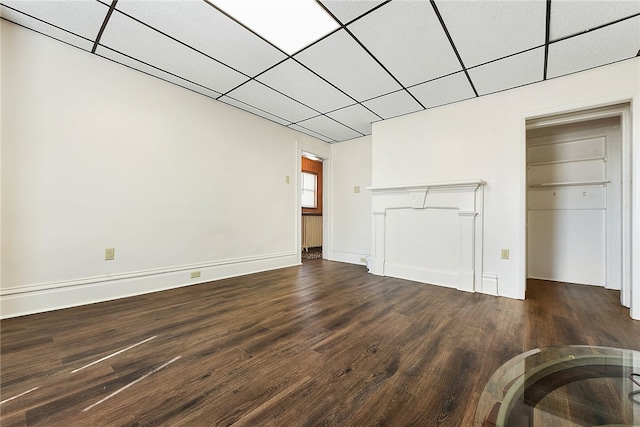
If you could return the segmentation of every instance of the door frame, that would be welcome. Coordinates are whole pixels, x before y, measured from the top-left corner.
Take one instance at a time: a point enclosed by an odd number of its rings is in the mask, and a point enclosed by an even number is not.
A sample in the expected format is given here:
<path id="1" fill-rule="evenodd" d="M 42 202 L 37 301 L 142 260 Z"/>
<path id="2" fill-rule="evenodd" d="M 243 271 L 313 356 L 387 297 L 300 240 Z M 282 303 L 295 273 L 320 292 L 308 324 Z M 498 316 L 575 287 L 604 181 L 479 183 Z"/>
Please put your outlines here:
<path id="1" fill-rule="evenodd" d="M 301 193 L 302 158 L 304 153 L 310 154 L 322 161 L 323 187 L 323 194 L 322 198 L 323 210 L 322 216 L 323 220 L 323 238 L 322 255 L 323 259 L 330 259 L 331 249 L 331 196 L 331 166 L 330 147 L 325 150 L 320 147 L 313 145 L 307 145 L 298 141 L 296 152 L 296 177 L 295 181 L 296 189 L 296 204 L 295 241 L 298 265 L 302 263 L 302 250 L 301 246 L 302 242 L 301 227 L 302 216 Z"/>
<path id="2" fill-rule="evenodd" d="M 640 156 L 637 149 L 634 153 L 632 148 L 634 141 L 638 144 L 639 136 L 633 134 L 632 124 L 640 114 L 638 110 L 638 96 L 590 105 L 574 108 L 560 109 L 542 114 L 533 114 L 525 118 L 525 131 L 523 149 L 524 177 L 523 181 L 524 225 L 523 229 L 524 233 L 524 285 L 526 290 L 528 250 L 527 213 L 528 206 L 526 180 L 526 130 L 573 123 L 616 116 L 620 117 L 621 136 L 622 198 L 621 216 L 622 234 L 622 278 L 620 298 L 622 305 L 631 309 L 631 317 L 640 321 L 640 273 L 634 277 L 633 272 L 640 272 L 640 261 L 632 258 L 631 253 L 640 253 L 640 188 L 633 188 L 632 182 L 640 182 Z"/>

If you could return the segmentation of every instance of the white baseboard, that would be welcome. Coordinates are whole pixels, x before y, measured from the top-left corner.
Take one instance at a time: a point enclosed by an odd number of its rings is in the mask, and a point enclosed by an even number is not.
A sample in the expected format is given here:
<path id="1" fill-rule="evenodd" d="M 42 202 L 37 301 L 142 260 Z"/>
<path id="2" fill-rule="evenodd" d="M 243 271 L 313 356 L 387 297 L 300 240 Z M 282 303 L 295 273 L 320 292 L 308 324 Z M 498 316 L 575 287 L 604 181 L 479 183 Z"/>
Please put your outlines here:
<path id="1" fill-rule="evenodd" d="M 365 254 L 343 251 L 335 251 L 335 250 L 330 253 L 330 260 L 342 262 L 346 263 L 362 265 L 366 265 L 366 261 L 361 261 L 369 256 Z"/>
<path id="2" fill-rule="evenodd" d="M 93 277 L 61 282 L 8 288 L 0 290 L 0 319 L 8 318 L 72 307 L 117 299 L 197 284 L 238 276 L 292 266 L 299 265 L 296 253 L 284 253 L 248 258 L 225 260 L 179 266 L 153 270 L 148 270 L 107 276 Z M 191 280 L 190 273 L 195 270 L 200 271 L 200 277 Z"/>
<path id="3" fill-rule="evenodd" d="M 394 264 L 386 262 L 384 266 L 384 275 L 414 281 L 446 287 L 458 289 L 459 279 L 459 274 L 453 271 L 449 271 L 430 269 L 419 267 Z"/>

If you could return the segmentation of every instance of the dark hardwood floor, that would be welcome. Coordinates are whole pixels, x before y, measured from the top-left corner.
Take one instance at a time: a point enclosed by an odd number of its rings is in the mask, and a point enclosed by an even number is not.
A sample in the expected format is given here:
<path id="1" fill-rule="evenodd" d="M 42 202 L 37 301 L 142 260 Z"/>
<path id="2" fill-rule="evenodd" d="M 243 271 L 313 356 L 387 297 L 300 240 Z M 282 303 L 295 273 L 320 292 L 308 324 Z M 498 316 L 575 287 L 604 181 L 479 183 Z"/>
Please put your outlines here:
<path id="1" fill-rule="evenodd" d="M 477 401 L 489 377 L 503 363 L 522 352 L 536 347 L 569 344 L 587 344 L 640 350 L 640 326 L 619 303 L 619 293 L 596 287 L 537 281 L 529 282 L 526 301 L 487 296 L 367 274 L 366 267 L 313 259 L 305 265 L 124 299 L 1 321 L 1 387 L 0 424 L 4 426 L 131 426 L 154 425 L 189 426 L 237 425 L 246 426 L 355 426 L 376 425 L 399 426 L 472 426 Z"/>

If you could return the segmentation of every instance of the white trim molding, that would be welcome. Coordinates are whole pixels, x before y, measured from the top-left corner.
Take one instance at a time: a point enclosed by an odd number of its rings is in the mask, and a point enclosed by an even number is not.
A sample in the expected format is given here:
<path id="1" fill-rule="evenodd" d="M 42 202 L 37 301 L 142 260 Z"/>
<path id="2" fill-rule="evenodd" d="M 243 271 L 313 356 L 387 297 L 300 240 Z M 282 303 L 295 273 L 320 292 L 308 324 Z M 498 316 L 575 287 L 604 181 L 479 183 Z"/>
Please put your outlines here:
<path id="1" fill-rule="evenodd" d="M 482 291 L 483 206 L 485 180 L 474 180 L 406 185 L 380 186 L 367 187 L 372 193 L 372 251 L 370 272 L 376 275 L 396 277 L 455 288 L 469 292 Z M 421 234 L 418 226 L 414 234 L 402 236 L 389 236 L 388 217 L 392 210 L 420 210 L 446 209 L 457 211 L 458 225 L 447 239 L 451 242 L 454 261 L 453 266 L 418 265 L 403 261 L 392 263 L 387 262 L 388 239 L 400 239 L 410 245 L 415 239 L 428 240 L 430 236 Z"/>
<path id="2" fill-rule="evenodd" d="M 83 278 L 72 280 L 6 288 L 0 292 L 0 318 L 8 318 L 111 300 L 209 282 L 222 279 L 292 266 L 299 265 L 296 252 L 270 254 L 262 256 L 212 261 L 204 263 L 182 265 L 159 269 L 145 270 L 109 275 Z M 201 276 L 196 279 L 190 279 L 191 271 L 199 271 Z"/>

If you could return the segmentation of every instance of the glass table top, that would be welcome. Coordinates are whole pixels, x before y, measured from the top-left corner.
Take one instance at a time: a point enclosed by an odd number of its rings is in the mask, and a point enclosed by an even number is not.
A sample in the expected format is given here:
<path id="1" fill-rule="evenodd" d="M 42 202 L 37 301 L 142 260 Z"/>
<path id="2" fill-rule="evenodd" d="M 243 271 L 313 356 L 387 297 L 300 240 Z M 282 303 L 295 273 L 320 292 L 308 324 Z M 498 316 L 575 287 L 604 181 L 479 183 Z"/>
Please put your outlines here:
<path id="1" fill-rule="evenodd" d="M 484 427 L 587 426 L 640 426 L 640 352 L 626 349 L 588 346 L 558 346 L 531 350 L 513 358 L 499 368 L 492 376 L 485 387 L 478 402 L 475 420 L 475 425 Z"/>

